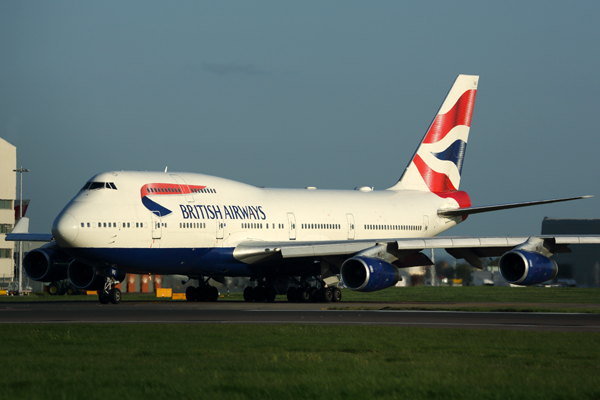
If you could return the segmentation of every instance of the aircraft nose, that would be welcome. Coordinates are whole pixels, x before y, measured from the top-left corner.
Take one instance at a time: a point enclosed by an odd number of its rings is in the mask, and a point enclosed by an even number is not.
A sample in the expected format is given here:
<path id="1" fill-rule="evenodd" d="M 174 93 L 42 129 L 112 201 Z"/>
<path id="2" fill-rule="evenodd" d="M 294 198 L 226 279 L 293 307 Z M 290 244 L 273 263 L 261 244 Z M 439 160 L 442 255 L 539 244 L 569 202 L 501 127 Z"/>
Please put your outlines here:
<path id="1" fill-rule="evenodd" d="M 71 246 L 77 237 L 79 228 L 76 218 L 72 215 L 68 213 L 61 213 L 55 220 L 53 224 L 52 231 L 54 238 L 59 245 L 60 246 Z"/>

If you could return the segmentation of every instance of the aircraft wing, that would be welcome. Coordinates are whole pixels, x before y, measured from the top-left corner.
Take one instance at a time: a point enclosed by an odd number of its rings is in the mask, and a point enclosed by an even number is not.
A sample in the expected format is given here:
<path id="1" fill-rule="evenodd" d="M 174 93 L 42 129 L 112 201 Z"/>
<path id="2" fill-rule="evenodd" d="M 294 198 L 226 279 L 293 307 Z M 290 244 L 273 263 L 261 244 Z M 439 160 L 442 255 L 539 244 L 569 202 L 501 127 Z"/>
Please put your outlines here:
<path id="1" fill-rule="evenodd" d="M 455 258 L 464 259 L 476 267 L 482 268 L 480 258 L 491 257 L 498 257 L 509 251 L 534 239 L 539 239 L 546 251 L 552 254 L 570 252 L 569 245 L 576 244 L 600 244 L 600 236 L 594 235 L 537 235 L 535 236 L 493 237 L 461 237 L 445 236 L 425 238 L 405 238 L 374 240 L 364 240 L 324 242 L 270 242 L 252 241 L 239 244 L 234 251 L 234 257 L 240 261 L 252 264 L 270 260 L 276 257 L 285 259 L 309 257 L 328 257 L 341 256 L 350 257 L 381 245 L 385 245 L 390 251 L 406 262 L 399 262 L 404 267 L 423 265 L 430 265 L 430 261 L 423 255 L 416 257 L 423 249 L 444 249 Z"/>

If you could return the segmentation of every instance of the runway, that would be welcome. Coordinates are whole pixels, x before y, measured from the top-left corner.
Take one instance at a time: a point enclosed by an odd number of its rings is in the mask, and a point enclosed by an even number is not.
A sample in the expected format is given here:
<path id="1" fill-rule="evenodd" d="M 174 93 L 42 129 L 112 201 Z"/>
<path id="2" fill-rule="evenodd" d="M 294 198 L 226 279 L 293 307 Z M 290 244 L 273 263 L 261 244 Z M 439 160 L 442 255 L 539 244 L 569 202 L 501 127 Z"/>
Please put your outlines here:
<path id="1" fill-rule="evenodd" d="M 0 303 L 0 324 L 99 323 L 137 324 L 142 323 L 155 324 L 159 323 L 174 324 L 294 324 L 349 325 L 443 328 L 491 329 L 579 332 L 600 332 L 600 314 L 489 312 L 425 311 L 393 310 L 363 311 L 328 310 L 325 304 L 297 304 L 284 302 L 266 303 L 225 302 L 207 303 L 169 302 L 124 302 L 118 305 L 103 305 L 93 302 L 66 302 L 40 302 Z M 359 303 L 364 306 L 372 306 L 372 303 Z"/>

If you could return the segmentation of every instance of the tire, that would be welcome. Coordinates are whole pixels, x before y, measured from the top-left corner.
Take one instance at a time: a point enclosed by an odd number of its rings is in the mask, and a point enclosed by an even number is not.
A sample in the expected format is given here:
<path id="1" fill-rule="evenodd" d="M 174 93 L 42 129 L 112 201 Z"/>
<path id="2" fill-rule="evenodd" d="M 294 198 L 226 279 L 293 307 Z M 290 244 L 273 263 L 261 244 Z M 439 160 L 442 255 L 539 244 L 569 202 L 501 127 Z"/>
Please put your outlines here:
<path id="1" fill-rule="evenodd" d="M 207 301 L 207 291 L 205 287 L 197 287 L 195 291 L 195 300 L 199 302 L 202 302 Z"/>
<path id="2" fill-rule="evenodd" d="M 243 294 L 244 299 L 246 302 L 250 302 L 254 301 L 254 288 L 249 286 L 245 288 Z"/>
<path id="3" fill-rule="evenodd" d="M 186 289 L 185 296 L 186 296 L 186 300 L 190 302 L 195 301 L 195 292 L 196 288 L 192 286 L 188 286 Z"/>
<path id="4" fill-rule="evenodd" d="M 268 302 L 274 302 L 276 298 L 277 293 L 275 289 L 276 288 L 266 288 L 266 299 L 264 299 Z"/>
<path id="5" fill-rule="evenodd" d="M 292 286 L 288 288 L 287 293 L 287 298 L 288 302 L 297 302 L 297 288 L 293 286 Z"/>
<path id="6" fill-rule="evenodd" d="M 104 292 L 103 290 L 99 290 L 98 292 L 99 298 L 99 302 L 102 304 L 107 304 L 110 302 L 110 298 L 109 294 Z"/>
<path id="7" fill-rule="evenodd" d="M 333 292 L 332 288 L 324 288 L 322 294 L 322 301 L 326 303 L 331 303 L 333 300 Z"/>
<path id="8" fill-rule="evenodd" d="M 215 302 L 218 300 L 219 294 L 219 293 L 217 288 L 213 286 L 209 286 L 206 290 L 207 294 L 207 300 L 210 302 Z"/>
<path id="9" fill-rule="evenodd" d="M 263 302 L 267 300 L 267 291 L 265 287 L 263 286 L 259 286 L 254 289 L 254 301 L 257 302 Z"/>
<path id="10" fill-rule="evenodd" d="M 112 288 L 109 293 L 109 298 L 111 303 L 114 304 L 119 304 L 121 300 L 121 290 L 117 288 Z"/>
<path id="11" fill-rule="evenodd" d="M 333 288 L 332 287 L 333 295 L 333 299 L 332 297 L 333 302 L 337 302 L 341 301 L 342 294 L 340 289 L 337 287 Z"/>
<path id="12" fill-rule="evenodd" d="M 308 288 L 299 288 L 297 292 L 297 298 L 299 302 L 308 302 L 310 299 L 310 294 Z"/>
<path id="13" fill-rule="evenodd" d="M 68 287 L 66 291 L 66 294 L 69 295 L 74 295 L 75 293 L 75 289 L 72 287 Z"/>
<path id="14" fill-rule="evenodd" d="M 60 292 L 60 287 L 58 283 L 54 282 L 53 282 L 49 284 L 48 289 L 48 293 L 52 296 L 58 295 Z"/>
<path id="15" fill-rule="evenodd" d="M 309 289 L 309 301 L 312 302 L 318 302 L 320 299 L 318 288 L 312 287 L 310 288 Z"/>

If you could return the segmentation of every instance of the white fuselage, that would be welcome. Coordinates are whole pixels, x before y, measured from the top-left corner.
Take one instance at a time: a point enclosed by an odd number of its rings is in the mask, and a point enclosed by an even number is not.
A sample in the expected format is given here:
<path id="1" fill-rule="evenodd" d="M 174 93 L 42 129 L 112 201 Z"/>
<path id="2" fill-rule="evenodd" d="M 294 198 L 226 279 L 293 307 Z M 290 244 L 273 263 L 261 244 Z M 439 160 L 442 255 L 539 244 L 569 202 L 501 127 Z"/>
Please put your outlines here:
<path id="1" fill-rule="evenodd" d="M 434 236 L 461 222 L 461 218 L 450 219 L 437 217 L 439 208 L 458 208 L 458 203 L 453 198 L 443 198 L 431 192 L 384 190 L 380 191 L 297 189 L 276 189 L 260 188 L 221 178 L 193 173 L 109 172 L 97 175 L 72 200 L 57 217 L 53 227 L 53 233 L 58 244 L 80 258 L 117 266 L 126 270 L 147 270 L 163 273 L 189 273 L 194 268 L 232 264 L 231 252 L 240 243 L 254 241 L 277 242 L 311 242 Z M 243 274 L 243 268 L 233 268 L 224 275 Z"/>

